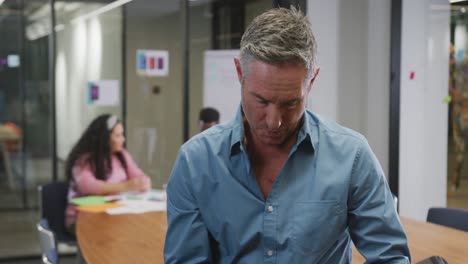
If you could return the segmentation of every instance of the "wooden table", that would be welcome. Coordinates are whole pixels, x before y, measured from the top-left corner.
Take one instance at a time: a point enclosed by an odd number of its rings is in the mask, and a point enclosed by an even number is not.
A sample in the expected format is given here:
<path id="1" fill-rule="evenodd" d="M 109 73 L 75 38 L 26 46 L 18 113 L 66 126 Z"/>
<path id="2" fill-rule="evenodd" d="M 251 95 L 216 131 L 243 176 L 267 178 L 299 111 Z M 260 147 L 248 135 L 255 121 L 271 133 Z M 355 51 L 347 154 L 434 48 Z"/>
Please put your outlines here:
<path id="1" fill-rule="evenodd" d="M 166 212 L 155 212 L 142 214 L 112 215 L 80 212 L 78 216 L 77 229 L 78 240 L 82 254 L 88 264 L 121 263 L 163 263 L 163 251 L 165 235 L 167 229 Z M 413 263 L 417 262 L 434 255 L 441 255 L 451 264 L 468 264 L 468 233 L 445 227 L 402 217 L 402 222 L 408 237 Z M 353 254 L 353 263 L 364 263 L 364 258 L 354 249 Z"/>
<path id="2" fill-rule="evenodd" d="M 103 213 L 93 213 L 79 212 L 78 216 L 76 229 L 79 246 L 82 254 L 88 264 L 121 263 L 163 263 L 163 251 L 165 236 L 167 228 L 166 212 L 154 212 L 139 214 L 110 215 Z"/>
<path id="3" fill-rule="evenodd" d="M 402 217 L 401 220 L 407 236 L 412 258 L 412 263 L 416 263 L 434 255 L 442 256 L 450 264 L 468 264 L 468 232 L 461 231 L 443 226 Z M 364 263 L 364 259 L 354 248 L 353 255 L 353 263 Z"/>

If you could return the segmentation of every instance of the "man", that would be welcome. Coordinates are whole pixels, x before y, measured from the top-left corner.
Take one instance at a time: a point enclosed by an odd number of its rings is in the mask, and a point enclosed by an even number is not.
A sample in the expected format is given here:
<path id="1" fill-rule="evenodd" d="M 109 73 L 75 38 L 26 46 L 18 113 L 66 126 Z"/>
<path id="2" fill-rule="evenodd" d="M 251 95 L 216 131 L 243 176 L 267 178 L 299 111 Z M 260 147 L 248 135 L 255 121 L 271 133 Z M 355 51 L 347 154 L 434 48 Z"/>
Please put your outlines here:
<path id="1" fill-rule="evenodd" d="M 167 188 L 168 228 L 165 245 L 165 263 L 351 263 L 353 242 L 369 263 L 409 263 L 410 257 L 407 240 L 392 201 L 392 196 L 380 165 L 363 136 L 305 110 L 305 100 L 320 69 L 314 67 L 316 43 L 307 18 L 299 11 L 280 8 L 267 11 L 254 20 L 242 37 L 239 58 L 234 59 L 241 87 L 241 105 L 235 119 L 196 136 L 181 147 Z"/>
<path id="2" fill-rule="evenodd" d="M 199 117 L 199 122 L 200 130 L 201 132 L 219 123 L 220 116 L 219 112 L 215 109 L 211 107 L 205 107 L 200 110 Z"/>

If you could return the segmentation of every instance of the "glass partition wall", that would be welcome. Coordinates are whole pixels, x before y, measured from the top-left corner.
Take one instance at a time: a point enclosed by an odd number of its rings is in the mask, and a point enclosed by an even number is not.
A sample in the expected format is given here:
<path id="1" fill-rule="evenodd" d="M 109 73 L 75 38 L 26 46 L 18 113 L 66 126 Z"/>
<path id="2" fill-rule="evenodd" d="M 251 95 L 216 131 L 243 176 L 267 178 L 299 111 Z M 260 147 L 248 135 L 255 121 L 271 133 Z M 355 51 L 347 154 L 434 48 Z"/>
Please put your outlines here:
<path id="1" fill-rule="evenodd" d="M 64 161 L 71 147 L 91 120 L 100 113 L 112 113 L 122 117 L 122 81 L 123 70 L 122 55 L 122 6 L 109 6 L 114 1 L 106 0 L 89 1 L 11 0 L 0 1 L 0 161 L 0 222 L 2 237 L 0 241 L 0 258 L 13 260 L 27 256 L 35 256 L 40 260 L 40 249 L 35 225 L 39 218 L 38 186 L 56 180 L 63 180 Z M 113 88 L 116 99 L 109 102 L 92 102 L 87 98 L 89 85 L 110 84 Z M 60 252 L 67 252 L 67 248 L 59 247 Z"/>
<path id="2" fill-rule="evenodd" d="M 450 51 L 449 82 L 448 86 L 451 100 L 449 105 L 448 144 L 448 158 L 447 163 L 448 173 L 447 183 L 448 189 L 447 206 L 468 209 L 468 155 L 467 148 L 468 132 L 467 128 L 468 122 L 468 58 L 467 54 L 468 48 L 468 1 L 464 1 L 452 5 L 451 12 L 451 32 L 450 36 L 451 42 Z"/>
<path id="3" fill-rule="evenodd" d="M 218 1 L 200 0 L 196 1 L 148 0 L 131 1 L 125 6 L 126 106 L 127 148 L 144 171 L 151 177 L 154 188 L 162 188 L 167 183 L 172 167 L 181 144 L 199 132 L 198 114 L 201 108 L 207 104 L 204 100 L 204 85 L 224 76 L 206 75 L 207 67 L 207 52 L 214 50 L 222 51 L 238 49 L 240 40 L 246 26 L 256 15 L 273 6 L 272 1 L 265 0 L 247 1 Z M 153 58 L 160 61 L 161 71 L 151 70 L 151 64 L 141 65 L 141 58 L 146 58 L 148 62 Z M 233 70 L 226 73 L 235 75 L 232 57 L 226 59 Z M 225 115 L 223 120 L 230 120 L 229 116 Z M 236 79 L 230 86 L 238 83 Z"/>
<path id="4" fill-rule="evenodd" d="M 122 6 L 112 6 L 104 1 L 55 1 L 56 22 L 55 29 L 56 38 L 55 61 L 55 100 L 56 112 L 57 168 L 58 180 L 64 180 L 64 164 L 68 154 L 83 132 L 92 120 L 99 115 L 105 113 L 115 114 L 122 119 L 123 99 L 123 80 L 122 76 L 123 66 L 122 56 L 123 51 L 122 44 Z M 92 92 L 98 93 L 97 97 L 93 97 Z"/>
<path id="5" fill-rule="evenodd" d="M 128 3 L 125 8 L 126 103 L 126 136 L 127 148 L 132 155 L 136 162 L 151 179 L 153 188 L 162 188 L 172 168 L 178 149 L 183 142 L 183 81 L 184 77 L 183 68 L 183 58 L 184 54 L 181 2 L 176 0 L 168 1 L 161 1 L 141 0 Z"/>
<path id="6" fill-rule="evenodd" d="M 34 225 L 37 220 L 37 186 L 51 180 L 52 156 L 51 139 L 51 87 L 49 66 L 50 58 L 48 33 L 50 32 L 51 12 L 49 1 L 45 0 L 30 1 L 16 0 L 5 0 L 0 6 L 0 154 L 0 231 L 2 235 L 0 242 L 0 258 L 7 258 L 25 255 L 29 253 L 25 248 L 31 248 L 33 253 L 39 251 Z"/>
<path id="7" fill-rule="evenodd" d="M 39 217 L 38 186 L 51 181 L 63 181 L 65 161 L 70 150 L 92 119 L 103 113 L 114 113 L 123 120 L 126 128 L 126 146 L 136 162 L 152 180 L 154 188 L 163 188 L 168 179 L 177 153 L 182 143 L 198 132 L 198 111 L 208 103 L 203 95 L 206 85 L 220 76 L 205 75 L 211 51 L 235 52 L 246 25 L 262 11 L 277 5 L 288 6 L 289 1 L 249 0 L 240 1 L 180 0 L 61 0 L 5 0 L 0 6 L 0 145 L 0 229 L 3 238 L 0 242 L 0 259 L 17 259 L 27 256 L 39 259 L 39 247 L 35 225 Z M 109 100 L 101 100 L 92 96 L 96 89 L 106 93 Z M 293 3 L 305 5 L 305 1 L 292 1 Z M 231 116 L 225 115 L 227 121 Z"/>

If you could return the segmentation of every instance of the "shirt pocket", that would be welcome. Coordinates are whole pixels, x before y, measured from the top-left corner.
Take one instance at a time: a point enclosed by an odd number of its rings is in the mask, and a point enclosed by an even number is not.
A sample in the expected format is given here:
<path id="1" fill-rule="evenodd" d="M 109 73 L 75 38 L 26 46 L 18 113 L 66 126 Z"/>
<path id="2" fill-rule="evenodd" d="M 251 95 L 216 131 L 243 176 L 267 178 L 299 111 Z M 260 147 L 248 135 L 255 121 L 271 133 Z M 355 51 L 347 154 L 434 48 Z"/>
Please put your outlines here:
<path id="1" fill-rule="evenodd" d="M 291 242 L 293 247 L 301 253 L 306 255 L 319 254 L 321 250 L 327 249 L 337 238 L 342 230 L 340 227 L 340 215 L 342 211 L 342 207 L 334 200 L 324 200 L 318 201 L 295 202 L 292 214 Z"/>

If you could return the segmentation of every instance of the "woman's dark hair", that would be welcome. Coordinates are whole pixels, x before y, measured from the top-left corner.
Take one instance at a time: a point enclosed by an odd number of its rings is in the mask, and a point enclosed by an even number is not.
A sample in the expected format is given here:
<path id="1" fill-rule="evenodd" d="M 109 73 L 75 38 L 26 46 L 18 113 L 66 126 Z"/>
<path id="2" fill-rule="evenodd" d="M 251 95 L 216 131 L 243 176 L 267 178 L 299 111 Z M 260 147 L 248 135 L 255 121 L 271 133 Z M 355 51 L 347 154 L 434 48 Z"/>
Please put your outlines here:
<path id="1" fill-rule="evenodd" d="M 82 155 L 87 155 L 83 162 L 89 164 L 96 178 L 102 180 L 106 180 L 106 175 L 112 171 L 110 137 L 113 129 L 120 121 L 114 116 L 107 114 L 103 114 L 94 119 L 84 132 L 76 144 L 72 149 L 67 159 L 65 171 L 68 181 L 73 181 L 72 169 L 76 162 L 84 156 Z M 115 153 L 125 170 L 127 170 L 125 159 L 122 153 Z"/>

